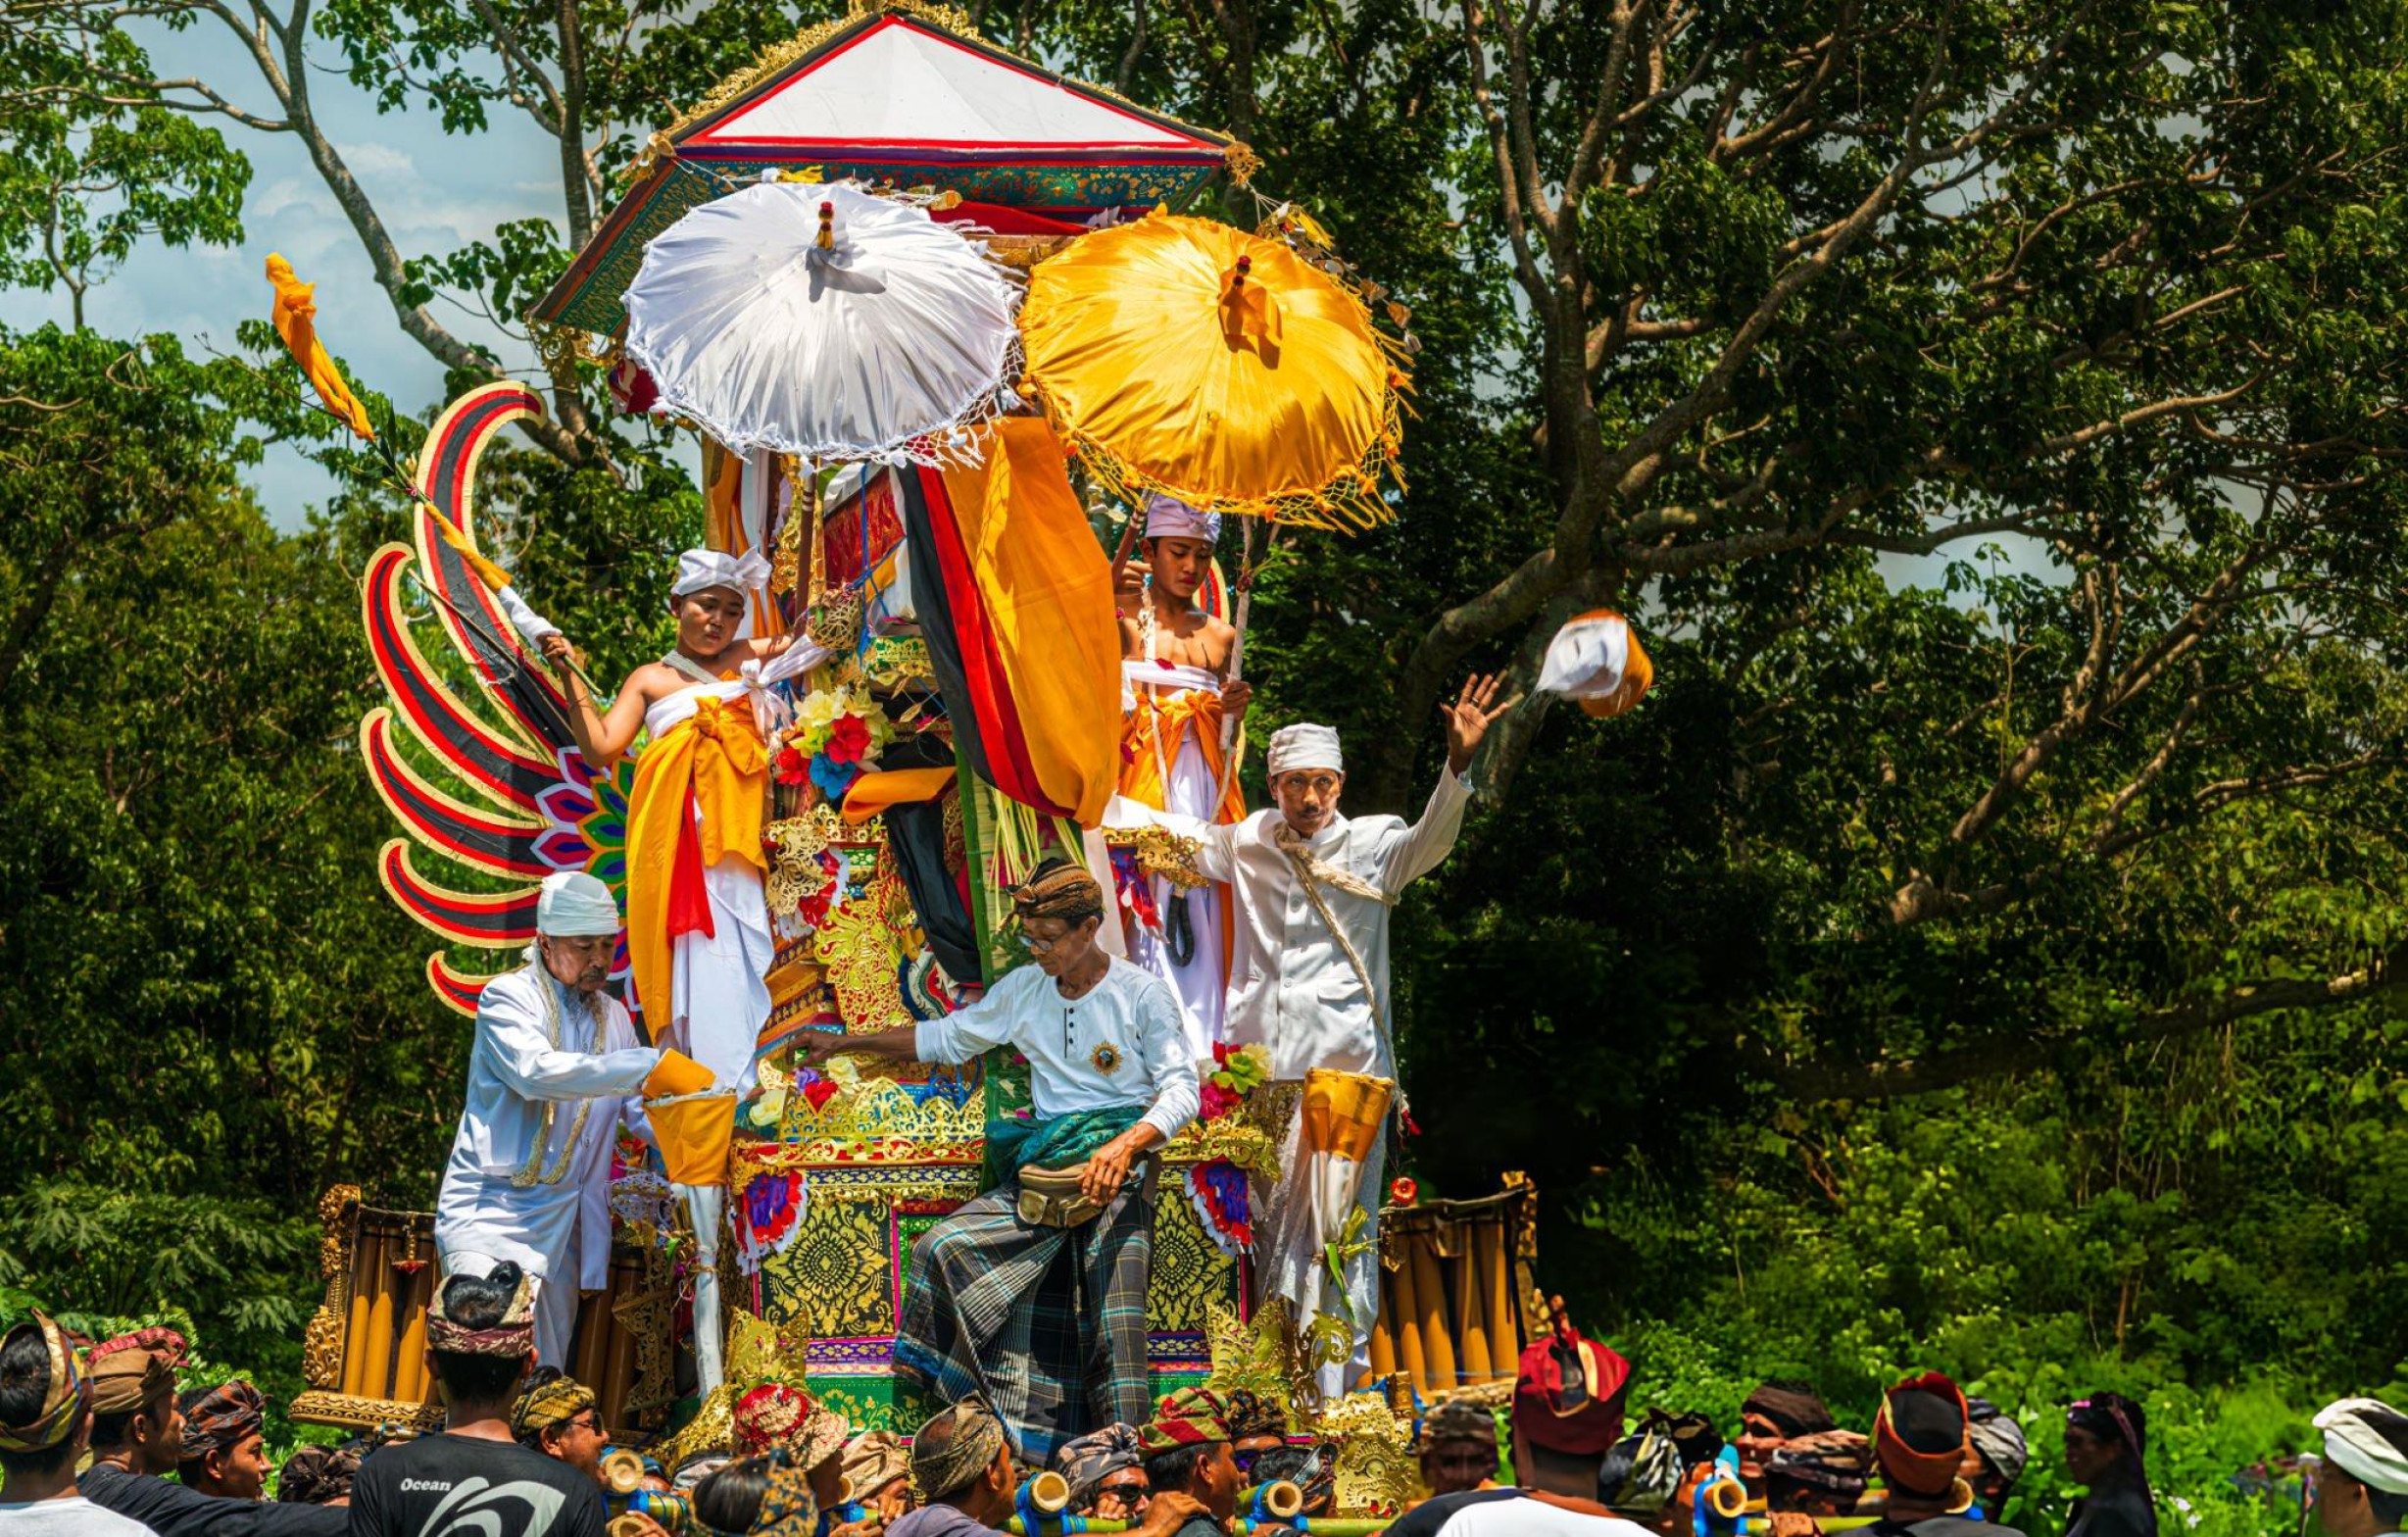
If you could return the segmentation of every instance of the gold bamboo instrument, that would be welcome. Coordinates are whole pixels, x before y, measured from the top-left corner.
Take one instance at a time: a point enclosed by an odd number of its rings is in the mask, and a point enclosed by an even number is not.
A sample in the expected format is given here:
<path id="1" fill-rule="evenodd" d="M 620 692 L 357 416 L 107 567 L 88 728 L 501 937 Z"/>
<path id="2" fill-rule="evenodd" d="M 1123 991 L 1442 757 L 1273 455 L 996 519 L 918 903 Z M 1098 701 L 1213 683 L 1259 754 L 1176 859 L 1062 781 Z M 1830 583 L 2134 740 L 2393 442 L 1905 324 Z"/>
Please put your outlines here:
<path id="1" fill-rule="evenodd" d="M 1383 1265 L 1379 1275 L 1380 1303 L 1368 1345 L 1368 1352 L 1372 1374 L 1375 1379 L 1385 1379 L 1398 1369 L 1396 1345 L 1390 1321 L 1394 1314 L 1393 1289 Z"/>
<path id="2" fill-rule="evenodd" d="M 354 1249 L 349 1305 L 347 1314 L 341 1390 L 346 1397 L 360 1397 L 369 1355 L 369 1332 L 375 1239 L 364 1219 L 357 1219 L 354 1231 Z"/>
<path id="3" fill-rule="evenodd" d="M 1470 1239 L 1475 1224 L 1457 1224 L 1457 1255 L 1445 1262 L 1450 1286 L 1450 1310 L 1461 1338 L 1460 1371 L 1463 1379 L 1474 1383 L 1490 1381 L 1495 1375 L 1487 1335 L 1485 1303 L 1479 1281 L 1475 1249 Z"/>
<path id="4" fill-rule="evenodd" d="M 1391 1274 L 1400 1365 L 1416 1390 L 1427 1393 L 1431 1386 L 1422 1332 L 1422 1319 L 1410 1265 L 1401 1266 Z"/>
<path id="5" fill-rule="evenodd" d="M 369 1307 L 366 1333 L 367 1359 L 360 1382 L 359 1396 L 372 1400 L 386 1397 L 392 1381 L 392 1367 L 397 1342 L 394 1326 L 393 1275 L 390 1268 L 391 1246 L 385 1234 L 377 1235 L 373 1275 L 374 1294 Z"/>
<path id="6" fill-rule="evenodd" d="M 1480 1278 L 1485 1293 L 1492 1363 L 1499 1376 L 1515 1375 L 1523 1346 L 1517 1329 L 1513 1297 L 1513 1268 L 1506 1242 L 1506 1222 L 1500 1219 L 1478 1222 L 1474 1230 L 1480 1259 Z"/>
<path id="7" fill-rule="evenodd" d="M 1455 1387 L 1458 1379 L 1452 1339 L 1449 1331 L 1446 1314 L 1447 1295 L 1435 1248 L 1426 1233 L 1407 1238 L 1409 1261 L 1413 1275 L 1413 1290 L 1422 1319 L 1422 1345 L 1428 1371 L 1425 1390 Z"/>

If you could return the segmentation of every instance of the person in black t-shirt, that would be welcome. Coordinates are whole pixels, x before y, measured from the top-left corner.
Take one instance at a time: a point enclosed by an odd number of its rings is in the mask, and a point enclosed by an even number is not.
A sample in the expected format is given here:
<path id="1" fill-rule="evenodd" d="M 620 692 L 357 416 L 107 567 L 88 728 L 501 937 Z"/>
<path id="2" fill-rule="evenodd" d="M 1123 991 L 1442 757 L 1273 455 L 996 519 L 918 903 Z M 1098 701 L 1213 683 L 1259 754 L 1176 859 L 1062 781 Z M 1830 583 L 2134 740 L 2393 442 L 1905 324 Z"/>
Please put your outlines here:
<path id="1" fill-rule="evenodd" d="M 349 1528 L 355 1537 L 475 1537 L 498 1531 L 520 1537 L 604 1537 L 607 1512 L 599 1485 L 587 1472 L 516 1443 L 508 1419 L 518 1385 L 535 1362 L 532 1287 L 516 1264 L 504 1261 L 487 1276 L 453 1275 L 445 1280 L 427 1314 L 427 1358 L 448 1406 L 444 1432 L 379 1450 L 363 1463 L 354 1483 Z"/>

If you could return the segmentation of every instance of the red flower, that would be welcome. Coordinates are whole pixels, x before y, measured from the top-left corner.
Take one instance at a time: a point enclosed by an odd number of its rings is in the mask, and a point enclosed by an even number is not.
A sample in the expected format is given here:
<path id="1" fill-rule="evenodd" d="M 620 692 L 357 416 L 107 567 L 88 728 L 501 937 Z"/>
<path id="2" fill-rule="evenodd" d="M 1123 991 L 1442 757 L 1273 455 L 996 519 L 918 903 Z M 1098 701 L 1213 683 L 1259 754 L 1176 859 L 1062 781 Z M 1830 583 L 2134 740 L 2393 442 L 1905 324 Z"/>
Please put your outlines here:
<path id="1" fill-rule="evenodd" d="M 839 1086 L 829 1079 L 823 1077 L 805 1085 L 804 1093 L 812 1110 L 817 1111 L 839 1092 Z"/>
<path id="2" fill-rule="evenodd" d="M 865 722 L 857 716 L 845 716 L 837 719 L 831 727 L 828 744 L 824 751 L 835 762 L 845 764 L 860 764 L 871 745 L 870 732 Z"/>
<path id="3" fill-rule="evenodd" d="M 787 745 L 780 748 L 774 761 L 774 776 L 780 784 L 793 785 L 805 782 L 809 776 L 809 761 L 795 746 Z"/>
<path id="4" fill-rule="evenodd" d="M 1242 1097 L 1208 1080 L 1201 1088 L 1200 1118 L 1207 1121 L 1215 1119 L 1238 1107 L 1242 1102 Z"/>

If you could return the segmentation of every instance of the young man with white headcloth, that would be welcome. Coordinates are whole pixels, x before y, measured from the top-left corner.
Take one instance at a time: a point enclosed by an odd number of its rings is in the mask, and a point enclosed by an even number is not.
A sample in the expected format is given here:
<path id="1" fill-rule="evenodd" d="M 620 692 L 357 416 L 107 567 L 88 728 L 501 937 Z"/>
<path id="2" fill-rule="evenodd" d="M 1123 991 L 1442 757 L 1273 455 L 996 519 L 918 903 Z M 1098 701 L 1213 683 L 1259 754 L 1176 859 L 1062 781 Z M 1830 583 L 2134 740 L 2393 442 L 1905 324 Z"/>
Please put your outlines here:
<path id="1" fill-rule="evenodd" d="M 1196 871 L 1235 887 L 1238 922 L 1225 1027 L 1232 1044 L 1265 1046 L 1272 1062 L 1268 1098 L 1290 1128 L 1281 1184 L 1256 1193 L 1256 1282 L 1264 1298 L 1287 1297 L 1302 1327 L 1323 1312 L 1325 1297 L 1345 1313 L 1353 1342 L 1352 1360 L 1323 1369 L 1325 1394 L 1351 1389 L 1367 1368 L 1367 1331 L 1377 1313 L 1377 1219 L 1385 1162 L 1385 1101 L 1377 1095 L 1302 1116 L 1308 1073 L 1326 1068 L 1361 1084 L 1398 1076 L 1390 1016 L 1389 912 L 1405 886 L 1441 864 L 1456 840 L 1471 792 L 1462 777 L 1487 730 L 1512 703 L 1492 707 L 1500 679 L 1474 675 L 1442 710 L 1448 743 L 1447 765 L 1419 819 L 1410 823 L 1391 814 L 1350 818 L 1338 811 L 1346 775 L 1338 733 L 1324 724 L 1295 724 L 1271 735 L 1265 765 L 1276 805 L 1230 826 L 1166 816 L 1153 819 L 1200 842 Z M 1354 1166 L 1354 1206 L 1364 1214 L 1340 1289 L 1327 1283 L 1322 1264 L 1329 1215 L 1311 1193 L 1325 1194 L 1330 1161 L 1298 1156 L 1301 1127 L 1344 1123 L 1351 1110 L 1362 1118 L 1338 1138 Z"/>
<path id="2" fill-rule="evenodd" d="M 444 1274 L 487 1275 L 503 1261 L 513 1262 L 537 1282 L 536 1346 L 542 1363 L 566 1367 L 579 1291 L 606 1285 L 610 1240 L 607 1193 L 613 1144 L 621 1125 L 650 1140 L 639 1093 L 664 1054 L 640 1043 L 627 1011 L 605 990 L 621 921 L 610 887 L 584 872 L 559 872 L 544 879 L 537 904 L 537 934 L 522 967 L 488 980 L 480 994 L 466 1105 L 440 1188 L 434 1233 Z"/>
<path id="3" fill-rule="evenodd" d="M 648 733 L 627 806 L 627 934 L 634 991 L 653 1038 L 679 1046 L 711 1070 L 718 1083 L 742 1093 L 755 1082 L 754 1052 L 772 1006 L 765 978 L 775 957 L 765 897 L 766 865 L 762 839 L 768 774 L 766 746 L 783 707 L 767 687 L 828 659 L 828 652 L 797 637 L 754 638 L 753 594 L 770 579 L 762 557 L 698 549 L 682 553 L 669 599 L 677 642 L 660 661 L 636 667 L 605 709 L 572 672 L 565 677 L 571 728 L 588 768 L 607 774 Z M 556 629 L 539 641 L 543 656 L 556 664 L 578 653 Z"/>
<path id="4" fill-rule="evenodd" d="M 1247 682 L 1227 677 L 1237 638 L 1234 625 L 1202 610 L 1196 596 L 1209 576 L 1221 524 L 1219 516 L 1156 492 L 1146 501 L 1143 559 L 1115 569 L 1122 660 L 1122 762 L 1118 792 L 1129 803 L 1208 822 L 1235 823 L 1246 816 L 1243 797 L 1223 752 L 1224 722 L 1243 717 L 1252 692 Z M 1180 999 L 1183 1030 L 1192 1056 L 1206 1064 L 1223 1036 L 1229 964 L 1229 888 L 1219 883 L 1187 893 L 1159 874 L 1147 877 L 1159 929 L 1140 928 L 1130 947 L 1130 960 L 1167 981 Z"/>

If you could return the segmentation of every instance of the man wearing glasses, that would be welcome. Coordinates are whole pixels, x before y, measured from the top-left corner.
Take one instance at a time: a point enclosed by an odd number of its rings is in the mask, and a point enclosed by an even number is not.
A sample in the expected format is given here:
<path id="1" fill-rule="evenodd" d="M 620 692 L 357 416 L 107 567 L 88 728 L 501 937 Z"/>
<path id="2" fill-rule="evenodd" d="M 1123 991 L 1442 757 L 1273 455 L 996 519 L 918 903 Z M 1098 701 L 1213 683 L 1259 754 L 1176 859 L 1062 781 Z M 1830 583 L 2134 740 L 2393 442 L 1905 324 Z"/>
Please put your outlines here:
<path id="1" fill-rule="evenodd" d="M 947 1404 L 982 1393 L 1028 1463 L 1042 1466 L 1064 1440 L 1095 1427 L 1144 1421 L 1152 1409 L 1145 1302 L 1153 1249 L 1155 1152 L 1197 1114 L 1201 1092 L 1175 994 L 1158 975 L 1103 952 L 1095 940 L 1105 910 L 1100 884 L 1076 864 L 1047 862 L 1012 893 L 1013 920 L 1032 963 L 1006 973 L 978 1002 L 937 1018 L 864 1035 L 824 1034 L 798 1056 L 813 1066 L 850 1051 L 953 1065 L 1006 1047 L 1026 1058 L 1032 1105 L 1026 1117 L 990 1122 L 987 1162 L 1004 1183 L 949 1214 L 910 1249 L 893 1360 L 896 1372 Z M 1056 1269 L 1066 1251 L 1075 1278 Z"/>
<path id="2" fill-rule="evenodd" d="M 537 936 L 522 967 L 487 981 L 479 997 L 466 1106 L 440 1186 L 434 1234 L 444 1275 L 486 1276 L 506 1259 L 537 1280 L 536 1346 L 542 1365 L 566 1366 L 580 1290 L 606 1286 L 610 1238 L 607 1194 L 612 1146 L 621 1125 L 650 1141 L 639 1091 L 661 1062 L 661 1051 L 640 1045 L 627 1010 L 606 992 L 620 920 L 609 886 L 582 871 L 547 876 L 537 903 Z"/>

